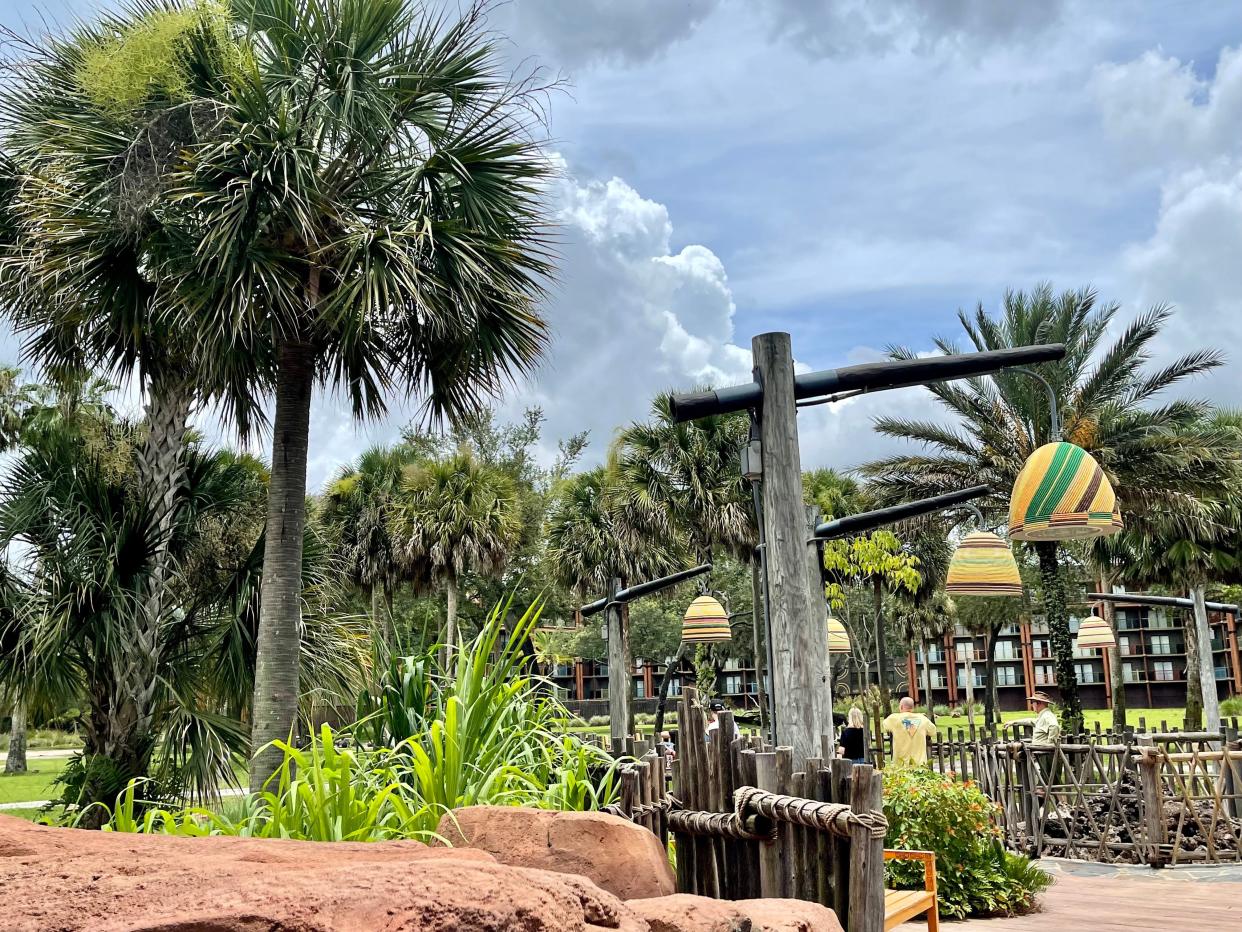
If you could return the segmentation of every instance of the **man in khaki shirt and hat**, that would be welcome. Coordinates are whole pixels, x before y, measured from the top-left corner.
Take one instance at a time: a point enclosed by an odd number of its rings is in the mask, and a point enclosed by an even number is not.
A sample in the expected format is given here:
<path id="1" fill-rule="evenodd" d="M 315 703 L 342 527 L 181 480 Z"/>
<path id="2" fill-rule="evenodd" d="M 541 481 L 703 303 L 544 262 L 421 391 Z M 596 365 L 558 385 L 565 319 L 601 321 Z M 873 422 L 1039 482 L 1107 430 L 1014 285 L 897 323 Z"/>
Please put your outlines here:
<path id="1" fill-rule="evenodd" d="M 1056 713 L 1052 710 L 1050 697 L 1042 691 L 1037 691 L 1027 697 L 1032 709 L 1036 713 L 1036 717 L 1013 720 L 1012 725 L 1034 725 L 1031 744 L 1041 746 L 1052 746 L 1059 742 L 1061 735 L 1061 726 Z"/>

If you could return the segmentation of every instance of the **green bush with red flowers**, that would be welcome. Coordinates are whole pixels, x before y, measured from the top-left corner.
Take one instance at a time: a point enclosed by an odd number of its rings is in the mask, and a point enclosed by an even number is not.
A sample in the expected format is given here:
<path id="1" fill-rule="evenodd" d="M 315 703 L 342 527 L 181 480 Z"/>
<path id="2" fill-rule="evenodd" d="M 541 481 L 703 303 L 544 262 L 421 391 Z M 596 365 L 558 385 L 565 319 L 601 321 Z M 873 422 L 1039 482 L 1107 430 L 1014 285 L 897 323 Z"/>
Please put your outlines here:
<path id="1" fill-rule="evenodd" d="M 895 768 L 884 771 L 884 811 L 889 823 L 885 846 L 892 849 L 933 851 L 936 855 L 939 912 L 943 918 L 959 919 L 971 916 L 1013 915 L 1034 910 L 1037 896 L 1052 880 L 1026 857 L 1005 851 L 997 818 L 998 808 L 973 782 L 942 776 L 924 768 Z M 922 889 L 922 865 L 915 862 L 890 862 L 888 882 L 892 888 Z"/>

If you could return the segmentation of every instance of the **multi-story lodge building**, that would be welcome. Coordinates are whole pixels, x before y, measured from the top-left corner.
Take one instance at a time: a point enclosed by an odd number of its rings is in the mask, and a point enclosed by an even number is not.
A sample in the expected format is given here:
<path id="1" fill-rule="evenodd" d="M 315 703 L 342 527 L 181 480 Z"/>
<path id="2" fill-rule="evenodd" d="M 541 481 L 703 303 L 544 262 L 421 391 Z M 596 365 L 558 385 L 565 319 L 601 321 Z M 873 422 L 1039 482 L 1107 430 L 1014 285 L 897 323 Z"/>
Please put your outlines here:
<path id="1" fill-rule="evenodd" d="M 1183 625 L 1190 620 L 1186 611 L 1119 603 L 1114 608 L 1127 702 L 1129 707 L 1170 708 L 1185 705 L 1186 649 Z M 1037 689 L 1056 695 L 1055 672 L 1047 629 L 1039 615 L 1001 630 L 996 641 L 996 671 L 998 700 L 1002 710 L 1023 709 L 1026 695 Z M 930 647 L 928 659 L 933 705 L 956 706 L 967 699 L 966 678 L 969 667 L 977 701 L 982 702 L 985 679 L 985 638 L 959 629 Z M 1220 698 L 1242 694 L 1242 656 L 1239 645 L 1239 622 L 1234 616 L 1210 613 L 1214 674 Z M 581 660 L 557 666 L 552 674 L 561 696 L 568 700 L 606 700 L 608 695 L 607 664 Z M 1084 707 L 1105 708 L 1111 705 L 1111 673 L 1104 650 L 1075 650 L 1075 666 Z M 736 708 L 756 705 L 758 689 L 754 667 L 735 661 L 728 661 L 717 679 L 717 693 Z M 923 657 L 911 652 L 894 671 L 895 687 L 924 704 Z M 659 685 L 664 666 L 638 659 L 632 672 L 638 709 L 649 707 Z M 670 696 L 680 695 L 681 679 L 675 674 L 670 686 Z M 1071 629 L 1077 632 L 1078 618 L 1071 619 Z"/>

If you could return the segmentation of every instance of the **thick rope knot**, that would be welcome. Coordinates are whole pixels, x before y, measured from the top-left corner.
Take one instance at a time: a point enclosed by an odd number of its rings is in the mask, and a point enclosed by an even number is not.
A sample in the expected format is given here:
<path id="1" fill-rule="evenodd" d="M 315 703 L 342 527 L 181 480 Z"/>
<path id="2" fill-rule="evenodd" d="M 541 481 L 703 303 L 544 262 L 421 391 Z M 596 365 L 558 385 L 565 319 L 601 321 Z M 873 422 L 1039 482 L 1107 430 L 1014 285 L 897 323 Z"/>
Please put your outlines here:
<path id="1" fill-rule="evenodd" d="M 775 837 L 775 825 L 760 815 L 752 814 L 742 818 L 735 812 L 721 813 L 698 811 L 673 811 L 669 817 L 669 828 L 680 833 L 747 840 L 768 841 Z"/>
<path id="2" fill-rule="evenodd" d="M 741 818 L 756 814 L 761 815 L 774 822 L 787 822 L 849 838 L 853 826 L 864 827 L 872 838 L 883 838 L 887 832 L 888 822 L 881 811 L 855 812 L 849 805 L 809 800 L 803 798 L 772 793 L 753 787 L 740 787 L 734 792 L 734 812 Z"/>

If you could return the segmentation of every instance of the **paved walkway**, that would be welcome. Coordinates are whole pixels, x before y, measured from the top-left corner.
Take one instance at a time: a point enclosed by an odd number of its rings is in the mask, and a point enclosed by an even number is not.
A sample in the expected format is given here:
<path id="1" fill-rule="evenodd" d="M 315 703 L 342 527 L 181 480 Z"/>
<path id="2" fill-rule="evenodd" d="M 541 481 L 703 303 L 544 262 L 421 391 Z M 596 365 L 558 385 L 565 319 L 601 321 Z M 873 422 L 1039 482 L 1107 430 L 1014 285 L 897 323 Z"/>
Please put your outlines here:
<path id="1" fill-rule="evenodd" d="M 1167 931 L 1186 929 L 1242 929 L 1242 865 L 1154 870 L 1146 867 L 1123 867 L 1046 859 L 1041 862 L 1057 879 L 1043 896 L 1043 911 L 1014 919 L 971 920 L 945 927 L 963 932 L 1058 932 L 1081 929 L 1115 932 L 1121 930 L 1149 929 Z"/>

